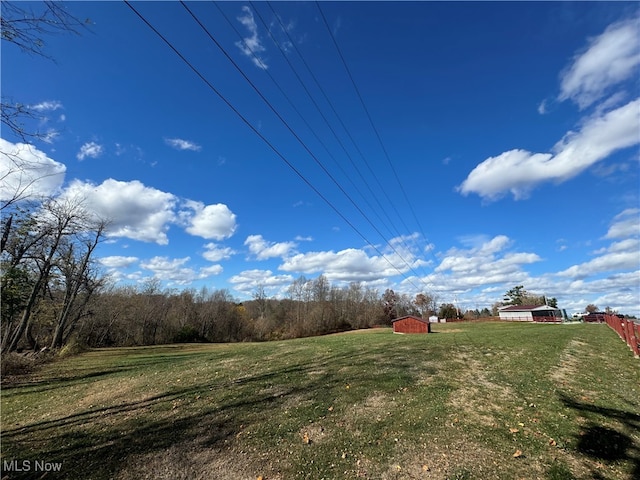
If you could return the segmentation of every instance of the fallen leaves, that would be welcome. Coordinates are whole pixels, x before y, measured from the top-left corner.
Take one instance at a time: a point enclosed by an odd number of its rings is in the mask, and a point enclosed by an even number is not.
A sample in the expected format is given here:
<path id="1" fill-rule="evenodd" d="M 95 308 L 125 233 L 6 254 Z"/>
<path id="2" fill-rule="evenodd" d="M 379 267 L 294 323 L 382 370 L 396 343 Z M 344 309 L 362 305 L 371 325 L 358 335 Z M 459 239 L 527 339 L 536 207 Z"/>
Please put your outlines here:
<path id="1" fill-rule="evenodd" d="M 519 429 L 515 428 L 509 428 L 510 433 L 515 434 L 513 433 L 518 433 L 519 431 Z"/>
<path id="2" fill-rule="evenodd" d="M 521 458 L 523 455 L 523 453 L 520 449 L 516 450 L 512 456 L 515 458 Z"/>

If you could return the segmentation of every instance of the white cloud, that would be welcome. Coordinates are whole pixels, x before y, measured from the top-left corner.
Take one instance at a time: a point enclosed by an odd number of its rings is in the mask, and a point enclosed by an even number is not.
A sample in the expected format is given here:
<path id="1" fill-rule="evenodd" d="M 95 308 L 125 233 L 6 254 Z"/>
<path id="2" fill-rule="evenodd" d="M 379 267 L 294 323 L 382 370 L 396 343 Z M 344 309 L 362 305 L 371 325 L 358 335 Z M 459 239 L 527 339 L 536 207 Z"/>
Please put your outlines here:
<path id="1" fill-rule="evenodd" d="M 23 200 L 29 198 L 40 198 L 50 196 L 58 192 L 65 178 L 66 166 L 52 159 L 32 145 L 20 143 L 15 144 L 0 138 L 0 196 L 0 200 L 6 201 L 13 200 Z"/>
<path id="2" fill-rule="evenodd" d="M 52 101 L 44 101 L 40 103 L 30 106 L 30 108 L 34 110 L 39 112 L 52 111 L 63 108 L 63 106 L 61 102 L 54 100 Z"/>
<path id="3" fill-rule="evenodd" d="M 123 237 L 146 242 L 153 242 L 163 245 L 168 244 L 167 232 L 170 224 L 176 222 L 176 215 L 174 211 L 178 200 L 174 195 L 146 186 L 138 181 L 123 182 L 112 179 L 107 179 L 101 185 L 74 180 L 63 194 L 65 196 L 83 198 L 85 207 L 98 217 L 109 221 L 107 235 L 113 237 Z"/>
<path id="4" fill-rule="evenodd" d="M 241 41 L 237 41 L 235 44 L 245 56 L 249 57 L 256 66 L 264 70 L 268 69 L 265 59 L 260 56 L 260 53 L 267 51 L 266 50 L 258 34 L 258 28 L 251 10 L 248 6 L 243 6 L 242 9 L 243 15 L 236 18 L 249 32 L 250 36 L 245 38 Z"/>
<path id="5" fill-rule="evenodd" d="M 51 129 L 47 129 L 46 133 L 41 136 L 40 139 L 46 143 L 50 144 L 60 136 L 60 134 L 57 130 L 50 128 Z"/>
<path id="6" fill-rule="evenodd" d="M 204 205 L 203 203 L 194 201 L 186 201 L 185 206 L 191 211 L 185 211 L 181 212 L 181 216 L 187 224 L 186 231 L 192 235 L 208 239 L 220 240 L 231 237 L 234 233 L 237 226 L 236 221 L 236 217 L 226 205 L 220 204 Z"/>
<path id="7" fill-rule="evenodd" d="M 549 112 L 548 111 L 547 101 L 545 98 L 539 105 L 537 109 L 538 113 L 542 115 L 544 115 Z"/>
<path id="8" fill-rule="evenodd" d="M 103 152 L 103 146 L 94 142 L 87 142 L 81 146 L 80 151 L 76 154 L 77 159 L 81 161 L 88 157 L 91 158 L 98 158 Z"/>
<path id="9" fill-rule="evenodd" d="M 177 138 L 165 138 L 165 143 L 173 148 L 180 150 L 184 150 L 199 151 L 203 148 L 201 146 L 195 143 L 190 141 Z"/>
<path id="10" fill-rule="evenodd" d="M 137 263 L 140 260 L 136 257 L 132 256 L 109 256 L 105 257 L 99 258 L 99 262 L 106 267 L 111 268 L 127 268 Z"/>
<path id="11" fill-rule="evenodd" d="M 141 267 L 153 272 L 155 278 L 169 283 L 183 286 L 191 284 L 193 281 L 207 278 L 211 276 L 220 274 L 224 269 L 219 265 L 215 265 L 201 268 L 198 271 L 185 265 L 190 261 L 190 257 L 178 258 L 170 259 L 164 256 L 157 256 L 146 261 L 140 262 Z"/>
<path id="12" fill-rule="evenodd" d="M 614 221 L 611 225 L 605 237 L 609 239 L 623 238 L 640 235 L 640 208 L 629 208 L 614 217 Z"/>
<path id="13" fill-rule="evenodd" d="M 615 216 L 613 222 L 604 238 L 618 240 L 601 249 L 594 252 L 598 256 L 587 262 L 571 266 L 556 275 L 580 279 L 604 273 L 612 273 L 619 271 L 637 270 L 640 266 L 640 209 L 636 208 L 627 209 Z M 640 286 L 640 281 L 636 280 L 635 284 Z"/>
<path id="14" fill-rule="evenodd" d="M 223 267 L 220 265 L 210 265 L 212 266 L 203 267 L 199 269 L 200 275 L 198 276 L 202 279 L 203 278 L 207 278 L 211 276 L 220 275 L 223 271 Z"/>
<path id="15" fill-rule="evenodd" d="M 214 243 L 209 243 L 205 245 L 206 251 L 201 255 L 207 260 L 213 262 L 218 262 L 222 260 L 227 260 L 236 253 L 234 250 L 229 247 L 221 247 Z"/>
<path id="16" fill-rule="evenodd" d="M 640 64 L 640 30 L 639 19 L 635 17 L 609 26 L 605 32 L 590 41 L 587 50 L 580 54 L 575 56 L 572 63 L 561 75 L 561 92 L 558 98 L 562 101 L 570 99 L 576 103 L 580 109 L 586 108 L 604 96 L 610 88 L 631 77 Z"/>
<path id="17" fill-rule="evenodd" d="M 290 275 L 274 275 L 271 270 L 262 270 L 254 269 L 244 271 L 230 278 L 229 282 L 234 285 L 234 289 L 247 295 L 251 295 L 258 286 L 264 287 L 271 295 L 274 292 L 283 291 L 293 282 L 294 278 Z"/>
<path id="18" fill-rule="evenodd" d="M 147 261 L 139 262 L 142 267 L 153 272 L 155 278 L 165 281 L 182 285 L 189 284 L 198 277 L 197 273 L 192 269 L 184 266 L 190 259 L 190 257 L 172 259 L 162 256 L 156 256 Z"/>
<path id="19" fill-rule="evenodd" d="M 383 251 L 375 250 L 378 255 L 369 255 L 365 249 L 347 249 L 339 251 L 325 251 L 300 253 L 284 259 L 283 264 L 278 267 L 280 270 L 305 274 L 323 274 L 331 281 L 343 282 L 360 281 L 370 283 L 379 281 L 386 283 L 388 279 L 428 265 L 428 262 L 417 255 L 424 251 L 424 247 L 419 245 L 420 235 L 414 232 L 413 234 L 397 237 L 390 239 Z"/>
<path id="20" fill-rule="evenodd" d="M 339 251 L 310 252 L 295 255 L 285 260 L 279 269 L 285 271 L 309 274 L 323 273 L 331 281 L 368 281 L 377 280 L 398 275 L 423 264 L 421 261 L 416 261 L 402 257 L 409 262 L 408 266 L 399 255 L 393 254 L 382 256 L 369 256 L 363 250 L 355 249 L 347 249 Z"/>
<path id="21" fill-rule="evenodd" d="M 637 269 L 640 265 L 640 254 L 638 248 L 638 242 L 634 242 L 636 247 L 631 251 L 617 250 L 612 251 L 581 264 L 573 266 L 558 273 L 557 275 L 581 279 L 600 273 L 621 270 Z"/>
<path id="22" fill-rule="evenodd" d="M 475 193 L 487 199 L 495 199 L 510 191 L 516 199 L 526 198 L 537 184 L 548 181 L 562 182 L 574 177 L 595 163 L 602 160 L 618 150 L 636 145 L 640 142 L 640 99 L 636 99 L 623 106 L 599 116 L 593 117 L 586 121 L 579 132 L 569 132 L 553 148 L 554 154 L 546 153 L 533 153 L 523 150 L 511 150 L 487 159 L 474 168 L 457 190 L 464 195 Z"/>
<path id="23" fill-rule="evenodd" d="M 440 264 L 436 267 L 432 273 L 420 279 L 421 283 L 432 286 L 433 291 L 451 295 L 503 283 L 508 285 L 526 283 L 530 278 L 528 273 L 523 270 L 524 266 L 540 262 L 541 258 L 535 253 L 508 251 L 513 242 L 507 237 L 502 234 L 492 238 L 476 235 L 468 239 L 467 243 L 473 245 L 467 249 L 452 248 L 441 256 Z M 497 298 L 488 303 L 492 303 L 502 298 Z"/>
<path id="24" fill-rule="evenodd" d="M 251 253 L 255 255 L 258 260 L 264 260 L 275 257 L 286 258 L 297 245 L 295 242 L 282 242 L 278 243 L 272 242 L 268 242 L 260 235 L 249 235 L 243 244 L 248 246 Z"/>

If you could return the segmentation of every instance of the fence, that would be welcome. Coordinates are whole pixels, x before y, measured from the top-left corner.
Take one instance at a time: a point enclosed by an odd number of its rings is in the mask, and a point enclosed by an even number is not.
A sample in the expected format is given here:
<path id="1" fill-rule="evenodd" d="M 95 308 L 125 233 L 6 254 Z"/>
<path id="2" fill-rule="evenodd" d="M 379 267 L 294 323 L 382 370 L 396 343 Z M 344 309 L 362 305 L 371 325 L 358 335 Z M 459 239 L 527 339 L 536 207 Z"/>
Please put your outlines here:
<path id="1" fill-rule="evenodd" d="M 635 323 L 631 320 L 619 317 L 616 315 L 605 314 L 604 317 L 605 322 L 629 345 L 636 357 L 640 356 L 640 323 Z"/>

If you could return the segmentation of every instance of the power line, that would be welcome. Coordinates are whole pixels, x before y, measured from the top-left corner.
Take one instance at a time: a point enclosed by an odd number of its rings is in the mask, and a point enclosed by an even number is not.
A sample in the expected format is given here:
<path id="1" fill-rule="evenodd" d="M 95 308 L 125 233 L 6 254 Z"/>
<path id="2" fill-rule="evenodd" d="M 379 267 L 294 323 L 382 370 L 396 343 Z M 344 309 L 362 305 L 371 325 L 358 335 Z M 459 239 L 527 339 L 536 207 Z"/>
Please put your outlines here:
<path id="1" fill-rule="evenodd" d="M 283 23 L 281 18 L 268 0 L 267 4 L 293 48 L 312 78 L 322 95 L 358 153 L 363 162 L 376 182 L 380 191 L 384 196 L 391 207 L 407 232 L 411 231 L 405 222 L 402 216 L 387 193 L 387 189 L 383 186 L 362 151 L 353 137 L 348 127 L 346 126 L 337 110 L 303 55 L 290 35 L 288 30 Z M 385 215 L 395 230 L 397 235 L 407 250 L 411 250 L 404 237 L 398 230 L 390 216 L 369 184 L 353 161 L 352 157 L 345 148 L 332 127 L 329 127 L 343 149 L 362 180 L 365 184 L 381 210 Z M 320 113 L 325 122 L 329 122 L 326 118 L 304 84 L 302 80 L 276 40 L 272 36 L 268 28 L 266 29 L 270 36 L 279 49 L 305 91 Z M 391 161 L 378 134 L 378 140 L 381 144 L 389 164 Z M 407 193 L 403 190 L 397 175 L 394 170 L 396 179 L 408 203 Z M 421 231 L 423 238 L 428 239 L 416 217 L 416 221 Z M 265 27 L 266 23 L 257 9 L 255 11 Z M 364 105 L 362 98 L 359 93 L 351 76 L 351 80 L 360 98 L 360 102 Z M 377 131 L 365 106 L 365 110 L 374 129 L 377 135 Z M 344 65 L 347 65 L 341 55 Z M 420 280 L 425 286 L 429 286 L 421 280 Z M 422 271 L 425 276 L 427 271 Z M 408 207 L 412 208 L 410 202 Z"/>
<path id="2" fill-rule="evenodd" d="M 332 40 L 335 47 L 354 88 L 371 126 L 375 133 L 389 165 L 410 209 L 415 220 L 425 240 L 427 237 L 408 197 L 404 189 L 392 161 L 384 144 L 378 130 L 375 125 L 358 87 L 332 31 L 324 14 L 320 6 L 319 2 L 316 1 L 315 3 L 319 11 L 329 35 Z"/>
<path id="3" fill-rule="evenodd" d="M 417 288 L 415 284 L 374 245 L 367 238 L 356 226 L 345 217 L 329 199 L 325 196 L 267 139 L 219 90 L 215 88 L 199 70 L 160 32 L 139 12 L 135 9 L 128 0 L 124 0 L 124 2 L 157 36 L 191 69 L 243 122 L 255 134 L 300 178 L 348 225 L 388 263 L 393 268 Z M 295 134 L 290 128 L 291 133 L 308 149 Z M 395 250 L 391 244 L 387 242 L 397 255 L 402 258 Z M 188 8 L 181 0 L 181 4 L 190 12 Z M 372 225 L 384 240 L 384 238 L 372 223 Z M 404 260 L 403 261 L 411 270 L 411 266 Z M 273 112 L 280 118 L 281 118 L 275 111 Z M 260 92 L 258 92 L 261 97 L 264 98 Z M 205 27 L 198 21 L 203 28 Z"/>
<path id="4" fill-rule="evenodd" d="M 343 194 L 365 219 L 370 225 L 409 268 L 413 270 L 411 266 L 385 237 L 376 226 L 329 171 L 281 115 L 250 79 L 222 46 L 200 20 L 188 7 L 182 0 L 179 2 L 187 11 L 210 39 L 231 63 L 269 108 L 312 158 L 315 162 L 340 190 Z"/>
<path id="5" fill-rule="evenodd" d="M 278 82 L 268 70 L 262 69 L 272 81 L 283 96 L 322 147 L 354 188 L 377 217 L 391 233 L 389 228 L 379 215 L 376 209 L 373 209 L 365 196 L 336 159 L 322 139 L 318 135 Z M 298 80 L 329 128 L 332 132 L 353 164 L 348 152 L 315 101 L 310 93 L 284 53 L 280 46 L 267 27 L 267 30 L 272 40 L 278 47 L 283 56 L 296 76 Z M 217 2 L 213 2 L 217 9 L 227 22 L 230 27 L 234 30 L 256 62 L 260 62 L 259 58 L 251 46 L 242 36 L 238 30 L 221 8 Z M 266 24 L 256 9 L 256 13 L 266 28 Z"/>
<path id="6" fill-rule="evenodd" d="M 345 132 L 371 174 L 378 184 L 379 189 L 387 199 L 389 205 L 395 209 L 394 204 L 388 196 L 384 188 L 351 134 L 329 97 L 302 54 L 289 34 L 280 17 L 273 8 L 270 2 L 266 2 L 279 24 L 283 32 L 287 37 L 305 67 Z M 365 184 L 380 209 L 384 213 L 388 220 L 394 227 L 398 236 L 401 236 L 386 210 L 356 164 L 343 143 L 338 136 L 315 101 L 302 80 L 277 41 L 273 37 L 268 29 L 267 29 L 273 41 L 277 45 L 294 74 L 338 141 L 360 178 Z M 256 13 L 266 27 L 264 20 L 256 8 Z M 396 209 L 396 217 L 402 219 Z M 405 224 L 405 230 L 409 230 Z"/>

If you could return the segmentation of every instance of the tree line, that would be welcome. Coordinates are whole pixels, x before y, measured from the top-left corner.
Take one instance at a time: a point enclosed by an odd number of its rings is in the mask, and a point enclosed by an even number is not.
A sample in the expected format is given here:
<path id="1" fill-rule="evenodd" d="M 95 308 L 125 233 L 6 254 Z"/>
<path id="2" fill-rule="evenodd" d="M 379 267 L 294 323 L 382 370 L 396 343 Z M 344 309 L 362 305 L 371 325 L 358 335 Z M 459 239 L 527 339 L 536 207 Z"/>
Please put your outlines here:
<path id="1" fill-rule="evenodd" d="M 104 274 L 95 256 L 96 249 L 104 237 L 108 222 L 97 218 L 85 209 L 81 199 L 64 199 L 59 197 L 31 203 L 19 202 L 3 209 L 1 245 L 1 299 L 0 346 L 3 352 L 22 350 L 59 349 L 72 342 L 89 347 L 149 345 L 179 342 L 217 342 L 258 341 L 299 337 L 391 324 L 393 319 L 404 315 L 433 316 L 452 319 L 460 315 L 459 310 L 452 304 L 438 304 L 435 295 L 420 293 L 414 297 L 388 289 L 381 293 L 376 289 L 356 282 L 345 285 L 332 285 L 323 274 L 312 280 L 302 276 L 293 281 L 282 298 L 269 298 L 263 286 L 256 287 L 250 300 L 240 302 L 228 290 L 210 288 L 175 290 L 163 288 L 160 281 L 153 279 L 139 285 L 114 286 Z M 487 312 L 471 312 L 472 317 L 491 313 Z"/>

